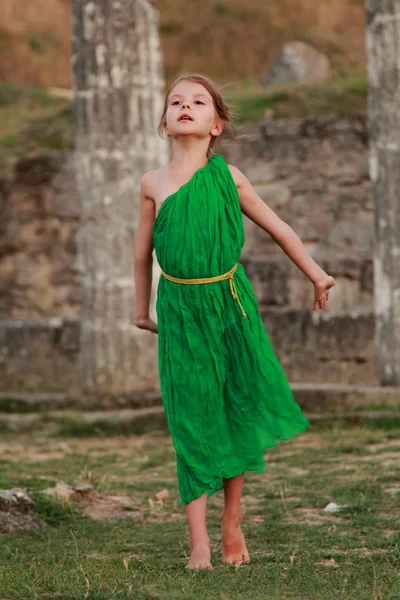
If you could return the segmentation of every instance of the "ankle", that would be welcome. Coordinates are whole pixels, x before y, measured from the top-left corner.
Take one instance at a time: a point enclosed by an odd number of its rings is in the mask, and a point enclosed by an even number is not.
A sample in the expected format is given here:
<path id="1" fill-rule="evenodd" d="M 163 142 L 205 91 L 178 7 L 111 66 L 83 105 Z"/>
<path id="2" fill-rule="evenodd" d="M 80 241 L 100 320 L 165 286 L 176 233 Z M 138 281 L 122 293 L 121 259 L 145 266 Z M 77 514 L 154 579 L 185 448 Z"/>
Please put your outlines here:
<path id="1" fill-rule="evenodd" d="M 222 514 L 222 520 L 231 522 L 235 522 L 239 525 L 243 517 L 243 514 L 241 509 L 236 507 L 234 508 L 224 508 L 224 510 Z"/>
<path id="2" fill-rule="evenodd" d="M 200 535 L 196 534 L 198 535 L 190 535 L 189 540 L 190 547 L 192 548 L 196 546 L 210 546 L 210 540 L 208 534 Z"/>

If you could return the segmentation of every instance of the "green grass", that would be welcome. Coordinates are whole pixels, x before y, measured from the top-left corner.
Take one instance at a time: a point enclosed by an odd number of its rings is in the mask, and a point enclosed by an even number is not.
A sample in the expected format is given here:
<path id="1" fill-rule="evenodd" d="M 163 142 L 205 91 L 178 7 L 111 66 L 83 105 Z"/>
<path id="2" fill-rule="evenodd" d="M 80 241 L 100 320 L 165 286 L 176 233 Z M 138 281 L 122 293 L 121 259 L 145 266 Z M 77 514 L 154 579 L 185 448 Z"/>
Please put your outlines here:
<path id="1" fill-rule="evenodd" d="M 69 149 L 73 148 L 73 132 L 72 109 L 70 101 L 52 98 L 44 88 L 24 88 L 7 82 L 0 85 L 0 175 L 8 174 L 17 158 L 24 156 L 32 156 L 49 151 Z"/>
<path id="2" fill-rule="evenodd" d="M 336 421 L 330 429 L 316 424 L 306 432 L 265 452 L 266 468 L 262 474 L 246 473 L 243 493 L 244 531 L 252 560 L 251 565 L 235 567 L 221 566 L 220 519 L 223 502 L 222 490 L 209 498 L 208 523 L 214 568 L 212 572 L 190 572 L 184 569 L 188 554 L 185 510 L 179 499 L 175 468 L 175 455 L 170 437 L 164 429 L 140 435 L 124 434 L 107 436 L 107 431 L 74 437 L 71 431 L 62 438 L 39 431 L 22 434 L 5 433 L 2 439 L 0 487 L 27 486 L 35 490 L 36 515 L 46 523 L 45 530 L 35 534 L 3 535 L 0 547 L 0 597 L 15 600 L 57 599 L 62 600 L 84 599 L 235 600 L 398 600 L 400 596 L 400 459 L 399 428 L 369 427 L 366 423 L 355 427 Z M 102 496 L 126 495 L 131 500 L 125 509 L 140 512 L 141 519 L 112 518 L 95 521 L 84 512 L 84 503 L 59 501 L 44 494 L 43 490 L 61 480 L 70 484 L 91 483 Z M 321 509 L 329 502 L 348 505 L 341 513 L 329 515 Z M 166 487 L 171 496 L 163 502 L 152 501 L 154 494 Z"/>
<path id="3" fill-rule="evenodd" d="M 317 85 L 295 85 L 270 88 L 259 88 L 250 77 L 224 90 L 225 97 L 235 108 L 237 126 L 245 122 L 264 119 L 266 110 L 270 111 L 268 118 L 278 119 L 287 118 L 301 118 L 314 115 L 355 113 L 367 111 L 367 80 L 365 71 L 338 72 L 329 82 Z M 0 127 L 2 133 L 0 137 L 0 176 L 9 172 L 16 158 L 56 150 L 72 149 L 74 145 L 73 119 L 71 103 L 67 100 L 51 98 L 45 89 L 35 88 L 24 88 L 6 82 L 0 85 Z M 218 10 L 225 10 L 225 5 L 219 4 Z"/>
<path id="4" fill-rule="evenodd" d="M 227 89 L 226 94 L 227 101 L 236 108 L 236 124 L 241 124 L 247 121 L 262 120 L 265 116 L 265 111 L 270 110 L 269 116 L 274 119 L 301 118 L 315 115 L 334 114 L 340 115 L 363 112 L 367 111 L 367 77 L 365 71 L 348 72 L 338 73 L 328 82 L 316 85 L 291 85 L 263 88 L 255 87 L 250 82 L 245 86 Z"/>

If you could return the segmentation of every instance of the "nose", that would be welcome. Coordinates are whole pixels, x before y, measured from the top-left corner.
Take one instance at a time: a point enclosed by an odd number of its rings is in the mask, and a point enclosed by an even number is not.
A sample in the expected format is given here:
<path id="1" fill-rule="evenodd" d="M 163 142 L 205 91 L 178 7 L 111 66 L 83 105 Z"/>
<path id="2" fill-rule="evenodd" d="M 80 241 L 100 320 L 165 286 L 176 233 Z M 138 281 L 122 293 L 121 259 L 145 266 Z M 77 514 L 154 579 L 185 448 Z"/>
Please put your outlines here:
<path id="1" fill-rule="evenodd" d="M 186 105 L 189 109 L 190 108 L 190 104 L 189 101 L 183 101 L 182 103 L 182 107 L 183 109 Z"/>

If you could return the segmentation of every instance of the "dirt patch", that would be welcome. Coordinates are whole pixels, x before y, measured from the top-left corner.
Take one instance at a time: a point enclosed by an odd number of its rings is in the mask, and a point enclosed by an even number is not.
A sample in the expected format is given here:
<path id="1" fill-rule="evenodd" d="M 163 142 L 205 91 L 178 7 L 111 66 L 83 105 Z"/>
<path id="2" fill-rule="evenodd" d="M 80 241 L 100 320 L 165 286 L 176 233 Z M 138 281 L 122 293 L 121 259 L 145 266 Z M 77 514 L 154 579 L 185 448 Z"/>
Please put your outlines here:
<path id="1" fill-rule="evenodd" d="M 340 466 L 327 469 L 324 471 L 331 473 L 335 473 L 335 474 L 343 470 L 348 471 L 356 472 L 356 468 L 355 466 L 347 465 L 340 465 Z"/>
<path id="2" fill-rule="evenodd" d="M 387 553 L 390 550 L 386 549 L 378 548 L 379 549 L 374 549 L 362 548 L 361 550 L 362 552 L 365 556 L 379 554 Z"/>
<path id="3" fill-rule="evenodd" d="M 309 474 L 309 469 L 305 469 L 301 467 L 289 467 L 289 466 L 285 468 L 285 470 L 286 474 L 290 475 L 299 476 L 305 476 Z"/>
<path id="4" fill-rule="evenodd" d="M 305 447 L 320 448 L 330 446 L 332 446 L 332 442 L 324 439 L 320 434 L 314 434 L 307 432 L 307 434 L 300 437 L 295 438 L 291 439 L 288 443 L 289 443 L 295 447 Z"/>
<path id="5" fill-rule="evenodd" d="M 400 444 L 399 440 L 388 440 L 383 442 L 377 443 L 368 444 L 367 446 L 368 450 L 373 451 L 378 451 L 384 448 L 393 447 L 393 448 L 397 448 L 397 451 L 400 452 Z"/>
<path id="6" fill-rule="evenodd" d="M 400 466 L 400 452 L 392 452 L 384 452 L 380 453 L 372 454 L 368 456 L 363 456 L 357 457 L 357 462 L 378 462 L 386 466 L 390 466 L 394 465 L 396 466 Z"/>
<path id="7" fill-rule="evenodd" d="M 135 519 L 136 520 L 143 518 L 142 512 L 132 509 L 133 500 L 129 496 L 105 494 L 96 490 L 92 490 L 81 503 L 84 505 L 84 513 L 86 514 L 96 521 L 102 521 L 106 519 L 114 517 Z"/>
<path id="8" fill-rule="evenodd" d="M 338 568 L 338 563 L 332 558 L 328 559 L 321 559 L 315 562 L 314 564 L 318 564 L 320 565 L 329 567 L 334 568 Z"/>
<path id="9" fill-rule="evenodd" d="M 383 491 L 390 494 L 396 494 L 400 493 L 400 484 L 394 484 L 393 486 L 384 488 L 384 490 Z"/>
<path id="10" fill-rule="evenodd" d="M 65 452 L 31 452 L 24 458 L 30 462 L 40 462 L 47 461 L 65 459 Z"/>
<path id="11" fill-rule="evenodd" d="M 387 529 L 383 529 L 383 533 L 384 532 L 386 536 L 397 535 L 399 534 L 399 530 Z"/>
<path id="12" fill-rule="evenodd" d="M 341 522 L 345 520 L 338 515 L 327 512 L 322 514 L 321 509 L 311 508 L 295 508 L 293 513 L 289 517 L 285 517 L 285 520 L 294 521 L 292 520 L 299 521 L 308 525 L 319 525 L 327 522 L 328 521 Z"/>
<path id="13" fill-rule="evenodd" d="M 259 505 L 260 503 L 260 499 L 261 498 L 248 495 L 243 495 L 241 500 L 244 506 L 245 505 Z"/>
<path id="14" fill-rule="evenodd" d="M 157 510 L 159 511 L 153 511 L 145 515 L 145 520 L 151 522 L 159 522 L 178 521 L 187 519 L 185 514 L 175 512 L 171 513 L 167 511 Z"/>
<path id="15" fill-rule="evenodd" d="M 265 518 L 260 515 L 250 515 L 246 517 L 246 520 L 251 523 L 258 525 L 264 522 Z"/>

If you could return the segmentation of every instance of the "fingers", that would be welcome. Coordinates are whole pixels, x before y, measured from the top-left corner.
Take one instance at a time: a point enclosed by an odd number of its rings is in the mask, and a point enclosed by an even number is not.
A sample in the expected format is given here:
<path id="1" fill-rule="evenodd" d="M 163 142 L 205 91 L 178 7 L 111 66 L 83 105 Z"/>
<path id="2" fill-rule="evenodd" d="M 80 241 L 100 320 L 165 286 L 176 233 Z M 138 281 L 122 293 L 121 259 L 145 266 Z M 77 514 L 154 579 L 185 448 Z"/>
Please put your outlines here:
<path id="1" fill-rule="evenodd" d="M 319 300 L 319 305 L 321 309 L 324 308 L 325 305 L 329 297 L 327 292 L 323 294 L 323 295 Z"/>
<path id="2" fill-rule="evenodd" d="M 314 299 L 312 310 L 315 311 L 318 307 L 322 310 L 325 306 L 329 298 L 329 292 L 326 292 L 319 298 Z"/>
<path id="3" fill-rule="evenodd" d="M 314 288 L 315 293 L 313 305 L 313 311 L 318 308 L 323 309 L 328 301 L 329 299 L 329 289 L 335 285 L 333 278 L 330 278 L 331 280 L 328 285 L 326 282 L 321 284 L 316 284 Z"/>

